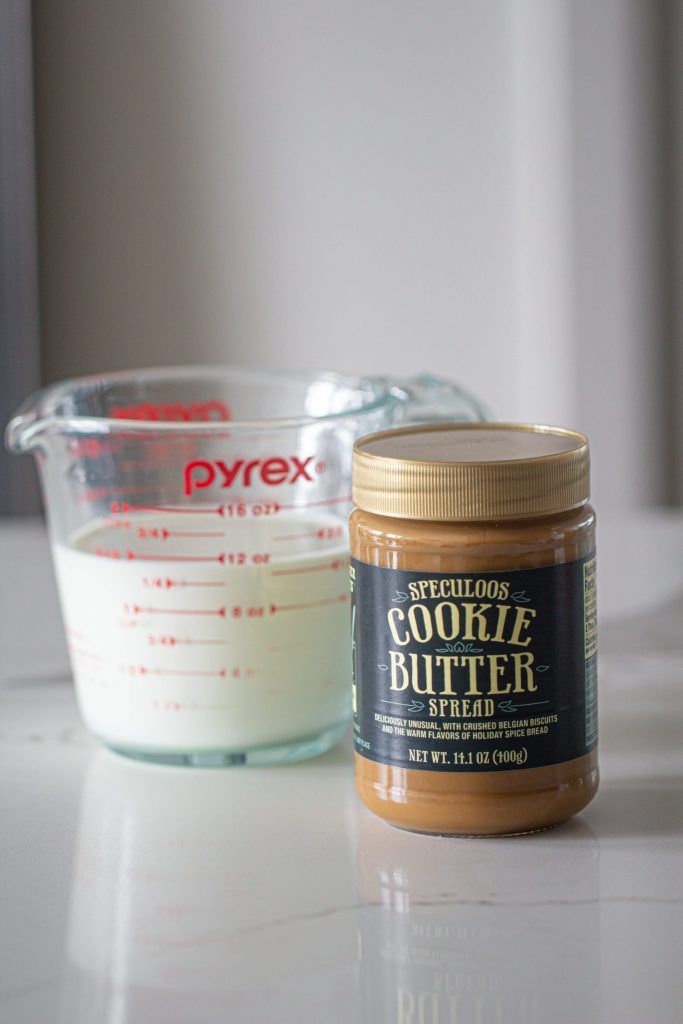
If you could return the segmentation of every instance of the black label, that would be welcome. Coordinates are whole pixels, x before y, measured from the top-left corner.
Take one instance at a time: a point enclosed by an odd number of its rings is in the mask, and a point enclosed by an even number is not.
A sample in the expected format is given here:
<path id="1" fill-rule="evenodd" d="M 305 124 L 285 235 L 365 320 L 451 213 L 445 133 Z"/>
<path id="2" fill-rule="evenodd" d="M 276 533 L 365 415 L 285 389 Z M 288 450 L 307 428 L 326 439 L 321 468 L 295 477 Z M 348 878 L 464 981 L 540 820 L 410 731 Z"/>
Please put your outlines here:
<path id="1" fill-rule="evenodd" d="M 352 559 L 350 569 L 352 600 L 354 741 L 356 752 L 373 761 L 398 767 L 431 771 L 489 771 L 539 767 L 578 758 L 597 743 L 597 654 L 595 556 L 541 568 L 470 574 L 458 574 L 385 569 Z"/>

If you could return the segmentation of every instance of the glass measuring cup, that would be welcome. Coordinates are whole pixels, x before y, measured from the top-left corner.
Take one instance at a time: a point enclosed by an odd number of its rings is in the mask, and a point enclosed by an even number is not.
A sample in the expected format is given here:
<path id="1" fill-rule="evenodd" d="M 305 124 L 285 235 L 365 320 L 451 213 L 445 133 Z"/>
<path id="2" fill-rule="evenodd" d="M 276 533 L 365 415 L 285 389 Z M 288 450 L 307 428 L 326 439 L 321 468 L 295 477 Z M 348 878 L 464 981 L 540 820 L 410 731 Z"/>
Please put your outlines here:
<path id="1" fill-rule="evenodd" d="M 153 761 L 197 765 L 284 762 L 314 755 L 332 746 L 345 731 L 350 713 L 346 518 L 350 508 L 352 444 L 357 437 L 402 422 L 439 419 L 472 420 L 484 418 L 482 406 L 456 386 L 426 376 L 402 384 L 330 373 L 296 374 L 208 367 L 135 371 L 82 378 L 51 386 L 28 399 L 8 426 L 7 443 L 13 452 L 34 451 L 39 467 L 66 632 L 80 709 L 87 726 L 103 743 L 121 753 Z"/>

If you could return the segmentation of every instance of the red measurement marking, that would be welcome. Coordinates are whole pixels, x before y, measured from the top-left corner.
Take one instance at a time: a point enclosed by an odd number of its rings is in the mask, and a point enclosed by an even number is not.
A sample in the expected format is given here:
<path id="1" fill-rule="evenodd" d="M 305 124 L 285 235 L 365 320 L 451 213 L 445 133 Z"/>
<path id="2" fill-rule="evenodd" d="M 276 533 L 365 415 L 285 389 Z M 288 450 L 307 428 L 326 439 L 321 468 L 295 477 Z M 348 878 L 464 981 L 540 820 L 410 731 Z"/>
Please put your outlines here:
<path id="1" fill-rule="evenodd" d="M 169 581 L 170 586 L 190 587 L 199 586 L 206 586 L 213 587 L 218 586 L 223 587 L 227 585 L 227 581 Z"/>
<path id="2" fill-rule="evenodd" d="M 225 645 L 228 641 L 221 639 L 206 639 L 182 638 L 171 636 L 160 636 L 148 635 L 148 645 L 153 646 L 157 645 L 162 646 L 191 645 Z"/>
<path id="3" fill-rule="evenodd" d="M 180 562 L 190 562 L 194 563 L 201 562 L 217 562 L 221 564 L 225 564 L 225 554 L 222 553 L 216 556 L 185 556 L 153 555 L 141 554 L 128 550 L 125 555 L 128 560 L 149 561 Z"/>
<path id="4" fill-rule="evenodd" d="M 215 507 L 199 507 L 195 508 L 185 507 L 152 506 L 132 505 L 125 502 L 112 501 L 110 504 L 110 512 L 115 515 L 124 515 L 130 512 L 144 511 L 155 512 L 162 512 L 174 514 L 210 514 L 224 516 L 224 509 L 222 505 Z"/>
<path id="5" fill-rule="evenodd" d="M 216 586 L 223 587 L 227 585 L 227 581 L 169 581 L 169 585 L 172 586 L 188 587 L 201 586 L 215 587 Z"/>
<path id="6" fill-rule="evenodd" d="M 197 586 L 201 587 L 205 586 L 212 587 L 223 587 L 227 585 L 227 581 L 198 581 L 176 580 L 168 578 L 154 577 L 145 577 L 143 580 L 143 586 L 158 589 L 168 589 L 174 587 L 193 587 Z"/>
<path id="7" fill-rule="evenodd" d="M 209 639 L 205 640 L 190 638 L 177 639 L 177 644 L 198 645 L 225 645 L 228 640 L 214 639 Z"/>
<path id="8" fill-rule="evenodd" d="M 250 505 L 243 501 L 237 501 L 224 506 L 223 514 L 229 518 L 242 518 L 250 514 L 256 517 L 274 515 L 278 513 L 283 506 L 276 502 L 267 502 L 255 503 Z"/>
<path id="9" fill-rule="evenodd" d="M 256 565 L 264 565 L 270 562 L 270 552 L 255 552 L 251 554 L 244 552 L 231 552 L 226 554 L 225 559 L 228 565 L 241 566 L 250 563 Z"/>
<path id="10" fill-rule="evenodd" d="M 276 576 L 314 572 L 326 570 L 338 570 L 346 564 L 340 560 L 336 560 L 332 562 L 309 567 L 305 567 L 277 570 L 272 570 L 272 575 Z"/>
<path id="11" fill-rule="evenodd" d="M 334 539 L 342 537 L 344 533 L 344 527 L 338 527 L 324 528 L 295 535 L 287 535 L 275 536 L 272 540 L 281 541 L 293 541 L 314 538 L 324 540 Z"/>
<path id="12" fill-rule="evenodd" d="M 315 601 L 314 602 L 288 605 L 280 605 L 270 604 L 269 609 L 270 613 L 273 614 L 278 612 L 300 610 L 319 607 L 319 606 L 346 602 L 349 596 L 348 594 L 342 594 L 337 597 Z"/>
<path id="13" fill-rule="evenodd" d="M 177 609 L 165 608 L 143 607 L 136 605 L 129 606 L 133 614 L 164 614 L 187 615 L 216 615 L 225 618 L 226 614 L 226 608 L 213 609 L 209 610 L 191 609 Z"/>
<path id="14" fill-rule="evenodd" d="M 98 557 L 117 560 L 121 558 L 121 553 L 118 549 L 108 548 L 103 548 L 97 545 L 92 552 Z"/>
<path id="15" fill-rule="evenodd" d="M 208 677 L 216 677 L 225 678 L 227 673 L 225 669 L 213 671 L 197 670 L 169 670 L 157 668 L 152 668 L 141 665 L 119 666 L 122 673 L 135 676 L 136 675 L 144 676 L 148 675 L 161 676 L 185 676 Z"/>
<path id="16" fill-rule="evenodd" d="M 240 618 L 245 614 L 247 618 L 255 618 L 262 617 L 266 610 L 264 606 L 253 606 L 249 607 L 245 606 L 234 606 L 229 609 L 230 615 L 234 618 Z"/>
<path id="17" fill-rule="evenodd" d="M 273 537 L 273 541 L 295 541 L 313 538 L 317 536 L 317 531 L 294 535 L 282 535 Z"/>
<path id="18" fill-rule="evenodd" d="M 252 667 L 241 668 L 240 666 L 235 666 L 228 672 L 231 678 L 239 679 L 243 676 L 246 678 L 253 678 L 257 671 Z"/>
<path id="19" fill-rule="evenodd" d="M 103 525 L 109 528 L 124 529 L 130 529 L 133 525 L 130 520 L 111 518 L 107 517 L 102 520 Z"/>
<path id="20" fill-rule="evenodd" d="M 172 531 L 164 530 L 164 540 L 168 537 L 221 537 L 225 536 L 224 531 Z"/>
<path id="21" fill-rule="evenodd" d="M 289 504 L 281 504 L 280 509 L 293 509 L 317 506 L 321 506 L 351 502 L 352 495 L 341 497 L 314 501 Z"/>
<path id="22" fill-rule="evenodd" d="M 163 702 L 156 700 L 152 701 L 152 706 L 155 710 L 170 711 L 195 710 L 198 706 L 194 703 L 188 704 L 189 703 L 173 702 L 169 701 Z"/>
<path id="23" fill-rule="evenodd" d="M 149 539 L 166 540 L 171 537 L 192 537 L 206 538 L 225 537 L 224 531 L 179 531 L 169 530 L 165 528 L 149 528 L 140 526 L 137 530 L 138 537 L 141 539 Z"/>
<path id="24" fill-rule="evenodd" d="M 78 457 L 83 458 L 99 458 L 103 452 L 116 450 L 116 446 L 94 439 L 87 439 L 85 440 L 69 442 L 69 450 Z"/>
<path id="25" fill-rule="evenodd" d="M 196 402 L 188 404 L 179 401 L 171 403 L 157 403 L 145 402 L 124 406 L 113 407 L 110 414 L 116 418 L 149 421 L 167 421 L 222 422 L 231 420 L 231 408 L 219 400 L 210 400 L 205 402 Z"/>
<path id="26" fill-rule="evenodd" d="M 205 677 L 211 677 L 226 678 L 226 670 L 222 669 L 217 671 L 189 670 L 175 670 L 153 669 L 147 669 L 147 674 L 162 676 L 182 676 Z"/>

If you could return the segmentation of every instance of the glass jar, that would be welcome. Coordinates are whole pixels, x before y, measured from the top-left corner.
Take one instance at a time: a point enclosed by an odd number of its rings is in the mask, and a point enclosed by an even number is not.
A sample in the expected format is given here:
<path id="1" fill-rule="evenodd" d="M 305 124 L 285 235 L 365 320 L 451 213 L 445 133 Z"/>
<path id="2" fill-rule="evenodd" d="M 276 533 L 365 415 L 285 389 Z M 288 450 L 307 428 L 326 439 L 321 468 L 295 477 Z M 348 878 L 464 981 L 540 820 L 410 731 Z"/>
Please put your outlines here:
<path id="1" fill-rule="evenodd" d="M 356 785 L 363 802 L 377 815 L 402 828 L 438 834 L 510 834 L 548 828 L 566 820 L 590 803 L 598 787 L 595 568 L 595 514 L 589 503 L 589 447 L 584 435 L 558 428 L 503 424 L 437 425 L 392 430 L 361 439 L 354 448 L 354 511 L 350 519 Z"/>

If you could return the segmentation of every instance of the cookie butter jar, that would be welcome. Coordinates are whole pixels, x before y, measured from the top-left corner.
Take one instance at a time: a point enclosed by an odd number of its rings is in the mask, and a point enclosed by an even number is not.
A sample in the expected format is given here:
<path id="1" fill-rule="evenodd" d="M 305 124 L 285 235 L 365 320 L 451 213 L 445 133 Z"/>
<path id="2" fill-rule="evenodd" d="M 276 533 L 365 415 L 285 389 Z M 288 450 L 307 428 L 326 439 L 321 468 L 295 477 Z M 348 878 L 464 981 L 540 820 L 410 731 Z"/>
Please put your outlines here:
<path id="1" fill-rule="evenodd" d="M 436 424 L 392 430 L 363 438 L 355 444 L 353 464 L 353 512 L 350 519 L 353 656 L 353 696 L 356 787 L 364 803 L 379 816 L 402 828 L 438 834 L 504 835 L 556 826 L 587 806 L 597 791 L 597 651 L 595 567 L 595 515 L 589 499 L 589 445 L 583 434 L 561 428 L 515 424 Z"/>

